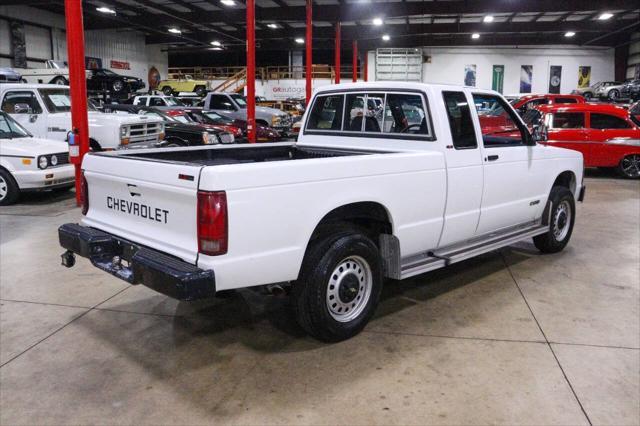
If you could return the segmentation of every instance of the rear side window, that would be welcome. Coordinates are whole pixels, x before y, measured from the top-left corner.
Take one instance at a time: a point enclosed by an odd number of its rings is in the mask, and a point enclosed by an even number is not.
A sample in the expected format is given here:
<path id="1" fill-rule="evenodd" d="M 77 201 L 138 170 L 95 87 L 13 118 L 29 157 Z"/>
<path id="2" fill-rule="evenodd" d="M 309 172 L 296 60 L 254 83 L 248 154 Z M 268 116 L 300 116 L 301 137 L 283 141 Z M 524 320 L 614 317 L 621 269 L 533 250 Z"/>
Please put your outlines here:
<path id="1" fill-rule="evenodd" d="M 350 132 L 360 132 L 363 128 L 363 121 L 365 98 L 365 94 L 348 94 L 346 97 L 346 107 L 344 111 L 344 125 L 343 130 Z"/>
<path id="2" fill-rule="evenodd" d="M 235 108 L 230 100 L 226 96 L 222 95 L 212 95 L 210 102 L 210 109 L 226 110 L 235 111 Z"/>
<path id="3" fill-rule="evenodd" d="M 11 114 L 15 113 L 15 106 L 19 104 L 25 105 L 32 110 L 28 113 L 35 114 L 39 114 L 43 112 L 41 106 L 34 93 L 30 91 L 11 91 L 6 94 L 2 103 L 2 110 L 7 113 Z"/>
<path id="4" fill-rule="evenodd" d="M 455 149 L 470 149 L 477 148 L 477 140 L 468 102 L 463 92 L 443 92 L 443 96 L 449 122 L 453 143 Z"/>
<path id="5" fill-rule="evenodd" d="M 577 103 L 577 100 L 574 98 L 555 98 L 555 103 L 558 104 L 564 104 Z"/>
<path id="6" fill-rule="evenodd" d="M 601 114 L 591 113 L 591 128 L 596 129 L 626 129 L 631 127 L 627 121 L 619 117 L 614 116 L 606 114 Z"/>
<path id="7" fill-rule="evenodd" d="M 553 116 L 552 123 L 551 127 L 555 129 L 570 129 L 585 128 L 585 118 L 584 113 L 555 113 Z"/>
<path id="8" fill-rule="evenodd" d="M 383 128 L 385 133 L 397 133 L 409 135 L 430 135 L 429 123 L 421 95 L 415 94 L 400 94 L 390 93 L 386 95 L 386 101 L 384 113 L 384 123 Z"/>
<path id="9" fill-rule="evenodd" d="M 340 131 L 342 128 L 342 115 L 344 100 L 344 95 L 330 95 L 326 96 L 320 96 L 316 97 L 312 110 L 311 110 L 307 125 L 307 129 L 312 130 L 327 130 Z"/>

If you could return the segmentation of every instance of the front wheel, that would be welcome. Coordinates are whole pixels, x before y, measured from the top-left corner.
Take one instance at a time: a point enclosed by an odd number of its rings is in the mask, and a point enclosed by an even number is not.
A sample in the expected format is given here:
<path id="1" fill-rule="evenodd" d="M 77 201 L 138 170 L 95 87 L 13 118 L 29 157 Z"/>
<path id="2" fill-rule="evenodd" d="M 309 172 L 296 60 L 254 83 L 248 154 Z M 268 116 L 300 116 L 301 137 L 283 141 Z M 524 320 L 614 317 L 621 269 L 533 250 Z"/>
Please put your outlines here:
<path id="1" fill-rule="evenodd" d="M 166 96 L 170 96 L 174 93 L 173 92 L 172 88 L 168 86 L 164 86 L 162 89 L 163 94 Z"/>
<path id="2" fill-rule="evenodd" d="M 68 85 L 69 82 L 68 81 L 65 77 L 58 76 L 51 81 L 51 84 L 62 85 Z"/>
<path id="3" fill-rule="evenodd" d="M 632 179 L 636 179 L 640 178 L 640 154 L 633 154 L 624 157 L 620 162 L 618 167 L 618 171 L 620 175 L 626 178 Z"/>
<path id="4" fill-rule="evenodd" d="M 114 92 L 121 92 L 124 88 L 125 86 L 123 81 L 119 79 L 117 80 L 115 80 L 112 84 L 112 88 Z"/>
<path id="5" fill-rule="evenodd" d="M 200 97 L 204 97 L 206 94 L 206 88 L 203 86 L 197 86 L 195 89 L 195 91 L 196 95 Z"/>
<path id="6" fill-rule="evenodd" d="M 614 89 L 613 89 L 609 92 L 608 96 L 609 100 L 614 101 L 615 101 L 620 98 L 620 93 L 618 90 Z"/>
<path id="7" fill-rule="evenodd" d="M 294 311 L 298 322 L 309 334 L 322 341 L 335 342 L 347 339 L 359 333 L 365 326 L 372 316 L 378 303 L 382 287 L 382 268 L 377 246 L 366 236 L 353 229 L 346 228 L 315 240 L 310 247 L 305 257 L 300 278 L 293 286 L 291 297 Z"/>
<path id="8" fill-rule="evenodd" d="M 583 96 L 587 101 L 592 99 L 590 98 L 593 98 L 593 94 L 590 92 L 585 92 L 583 95 Z"/>
<path id="9" fill-rule="evenodd" d="M 4 206 L 12 204 L 16 201 L 19 195 L 19 188 L 17 184 L 13 178 L 10 173 L 3 169 L 0 169 L 0 206 Z"/>
<path id="10" fill-rule="evenodd" d="M 533 238 L 534 244 L 542 253 L 555 253 L 561 251 L 568 243 L 571 237 L 575 219 L 575 202 L 573 194 L 567 187 L 553 187 L 550 194 L 551 208 L 549 230 L 543 234 L 537 236 Z M 544 216 L 549 213 L 545 208 Z"/>

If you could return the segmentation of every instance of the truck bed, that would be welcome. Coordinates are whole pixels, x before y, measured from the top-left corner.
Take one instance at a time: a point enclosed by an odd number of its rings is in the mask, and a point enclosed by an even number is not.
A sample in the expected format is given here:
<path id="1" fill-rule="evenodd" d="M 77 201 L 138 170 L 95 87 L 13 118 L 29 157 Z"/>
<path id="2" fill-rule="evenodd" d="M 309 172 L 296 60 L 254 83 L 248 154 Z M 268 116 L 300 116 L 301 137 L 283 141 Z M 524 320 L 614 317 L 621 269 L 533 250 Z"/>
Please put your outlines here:
<path id="1" fill-rule="evenodd" d="M 196 149 L 170 149 L 154 150 L 150 152 L 146 150 L 138 152 L 126 152 L 123 157 L 169 162 L 176 162 L 204 166 L 210 166 L 249 163 L 284 161 L 318 158 L 325 158 L 360 155 L 368 155 L 380 152 L 330 149 L 318 149 L 306 147 L 299 147 L 288 145 L 272 146 L 244 146 L 240 147 L 224 148 L 219 149 L 208 147 Z"/>

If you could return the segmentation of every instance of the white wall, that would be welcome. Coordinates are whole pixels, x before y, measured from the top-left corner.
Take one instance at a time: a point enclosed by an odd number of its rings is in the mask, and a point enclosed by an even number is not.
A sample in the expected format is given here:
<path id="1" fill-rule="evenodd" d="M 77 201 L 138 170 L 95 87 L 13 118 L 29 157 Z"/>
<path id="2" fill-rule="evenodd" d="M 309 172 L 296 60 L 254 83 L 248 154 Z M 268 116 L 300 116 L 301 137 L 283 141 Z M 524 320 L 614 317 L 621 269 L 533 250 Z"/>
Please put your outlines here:
<path id="1" fill-rule="evenodd" d="M 591 83 L 614 79 L 614 49 L 590 48 L 545 48 L 531 47 L 527 48 L 491 47 L 482 47 L 434 48 L 424 47 L 424 54 L 431 56 L 431 62 L 423 64 L 423 82 L 463 85 L 465 65 L 475 64 L 477 68 L 476 84 L 478 88 L 491 89 L 493 65 L 505 65 L 504 94 L 519 93 L 521 65 L 533 65 L 533 76 L 532 93 L 548 93 L 549 65 L 562 65 L 561 93 L 569 93 L 578 86 L 578 66 L 591 66 Z"/>

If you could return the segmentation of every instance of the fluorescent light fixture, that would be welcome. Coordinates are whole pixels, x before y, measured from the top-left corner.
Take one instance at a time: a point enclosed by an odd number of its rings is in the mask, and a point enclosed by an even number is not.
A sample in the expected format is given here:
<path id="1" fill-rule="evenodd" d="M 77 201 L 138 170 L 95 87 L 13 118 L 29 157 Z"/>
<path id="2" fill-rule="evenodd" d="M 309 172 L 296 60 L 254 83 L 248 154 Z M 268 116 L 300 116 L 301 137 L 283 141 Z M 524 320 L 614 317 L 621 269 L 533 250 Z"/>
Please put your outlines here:
<path id="1" fill-rule="evenodd" d="M 235 1 L 233 0 L 221 0 L 221 3 L 226 6 L 233 6 L 235 5 Z"/>
<path id="2" fill-rule="evenodd" d="M 211 45 L 215 46 L 219 46 L 218 47 L 222 45 L 221 42 L 217 41 L 213 41 L 212 40 Z"/>
<path id="3" fill-rule="evenodd" d="M 181 30 L 176 28 L 170 28 L 167 30 L 171 33 L 176 34 L 181 34 Z"/>
<path id="4" fill-rule="evenodd" d="M 478 33 L 473 33 L 471 37 L 473 39 L 478 39 L 480 38 L 480 34 Z"/>
<path id="5" fill-rule="evenodd" d="M 297 44 L 304 44 L 304 42 L 305 42 L 303 38 L 296 38 L 295 41 Z"/>
<path id="6" fill-rule="evenodd" d="M 598 20 L 607 20 L 613 17 L 613 14 L 611 13 L 605 12 L 607 13 L 601 13 L 603 14 L 599 15 Z"/>
<path id="7" fill-rule="evenodd" d="M 490 23 L 494 21 L 494 17 L 492 15 L 488 15 L 484 17 L 483 20 L 484 23 Z"/>
<path id="8" fill-rule="evenodd" d="M 271 23 L 267 24 L 268 28 L 275 29 L 279 28 L 278 27 L 278 25 L 274 23 Z"/>
<path id="9" fill-rule="evenodd" d="M 382 40 L 384 41 L 388 41 L 390 40 L 390 36 L 387 34 L 386 34 L 382 36 Z"/>
<path id="10" fill-rule="evenodd" d="M 568 38 L 573 37 L 574 37 L 576 33 L 572 31 L 569 31 L 565 33 L 564 36 Z"/>
<path id="11" fill-rule="evenodd" d="M 223 50 L 222 47 L 213 47 L 215 48 L 211 48 L 211 50 L 219 51 Z"/>
<path id="12" fill-rule="evenodd" d="M 373 19 L 373 25 L 378 26 L 384 25 L 383 24 L 383 19 L 378 17 Z"/>
<path id="13" fill-rule="evenodd" d="M 107 14 L 116 14 L 116 11 L 107 7 L 103 7 L 105 6 L 101 7 L 98 7 L 95 9 L 99 12 Z"/>

